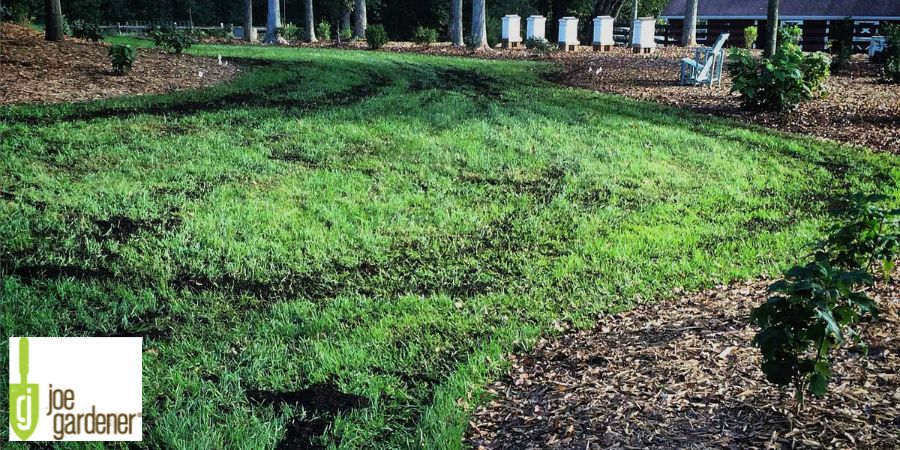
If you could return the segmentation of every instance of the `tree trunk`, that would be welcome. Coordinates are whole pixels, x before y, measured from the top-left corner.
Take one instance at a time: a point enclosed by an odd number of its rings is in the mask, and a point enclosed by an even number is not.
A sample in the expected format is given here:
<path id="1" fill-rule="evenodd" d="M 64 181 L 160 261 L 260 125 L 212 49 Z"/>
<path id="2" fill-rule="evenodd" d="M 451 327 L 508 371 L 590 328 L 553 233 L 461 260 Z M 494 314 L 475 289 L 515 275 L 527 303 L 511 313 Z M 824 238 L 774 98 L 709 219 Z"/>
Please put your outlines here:
<path id="1" fill-rule="evenodd" d="M 449 36 L 453 46 L 460 47 L 464 46 L 463 15 L 463 7 L 462 0 L 451 0 L 451 10 L 450 19 Z"/>
<path id="2" fill-rule="evenodd" d="M 771 57 L 775 53 L 777 45 L 777 36 L 779 25 L 780 0 L 768 0 L 768 9 L 766 31 L 766 40 L 764 50 L 764 57 Z"/>
<path id="3" fill-rule="evenodd" d="M 491 50 L 487 39 L 486 22 L 486 9 L 485 0 L 473 0 L 472 34 L 472 42 L 476 51 L 484 51 Z"/>
<path id="4" fill-rule="evenodd" d="M 354 5 L 354 34 L 356 38 L 364 39 L 366 33 L 367 23 L 366 0 L 355 0 Z"/>
<path id="5" fill-rule="evenodd" d="M 268 44 L 276 44 L 278 41 L 278 29 L 281 24 L 279 0 L 268 0 L 267 7 L 268 7 L 267 28 L 265 42 Z"/>
<path id="6" fill-rule="evenodd" d="M 252 0 L 244 0 L 244 40 L 248 42 L 254 42 L 257 40 L 256 31 L 253 27 L 253 15 Z"/>
<path id="7" fill-rule="evenodd" d="M 313 0 L 305 0 L 305 29 L 307 41 L 312 42 L 316 42 L 318 41 L 315 34 L 315 24 L 313 12 Z"/>
<path id="8" fill-rule="evenodd" d="M 62 13 L 61 9 L 60 0 L 45 0 L 45 39 L 48 41 L 64 41 L 64 26 Z"/>
<path id="9" fill-rule="evenodd" d="M 685 17 L 682 33 L 682 46 L 687 47 L 692 47 L 697 46 L 696 33 L 697 35 L 697 26 L 698 0 L 687 0 L 686 6 Z"/>

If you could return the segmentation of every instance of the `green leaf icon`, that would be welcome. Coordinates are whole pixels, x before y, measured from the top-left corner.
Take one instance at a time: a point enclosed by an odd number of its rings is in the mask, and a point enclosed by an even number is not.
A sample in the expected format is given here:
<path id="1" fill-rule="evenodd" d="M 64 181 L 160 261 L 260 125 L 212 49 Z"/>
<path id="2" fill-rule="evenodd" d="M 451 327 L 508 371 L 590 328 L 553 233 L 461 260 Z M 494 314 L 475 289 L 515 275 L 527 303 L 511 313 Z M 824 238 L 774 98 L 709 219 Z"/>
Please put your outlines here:
<path id="1" fill-rule="evenodd" d="M 27 338 L 19 338 L 19 365 L 20 383 L 16 384 L 10 383 L 9 387 L 10 419 L 10 426 L 15 434 L 22 440 L 27 440 L 36 429 L 39 416 L 39 389 L 37 384 L 28 384 L 29 362 L 29 343 Z"/>

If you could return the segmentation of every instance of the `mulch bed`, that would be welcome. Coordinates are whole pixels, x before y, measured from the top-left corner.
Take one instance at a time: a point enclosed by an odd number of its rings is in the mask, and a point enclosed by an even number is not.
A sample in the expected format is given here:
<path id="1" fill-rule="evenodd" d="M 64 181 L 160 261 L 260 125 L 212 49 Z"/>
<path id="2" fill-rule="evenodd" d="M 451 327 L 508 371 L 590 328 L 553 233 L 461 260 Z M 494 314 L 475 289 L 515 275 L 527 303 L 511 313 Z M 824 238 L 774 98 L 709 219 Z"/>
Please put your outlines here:
<path id="1" fill-rule="evenodd" d="M 839 350 L 828 397 L 810 400 L 798 414 L 792 394 L 766 383 L 759 367 L 759 351 L 749 345 L 755 331 L 747 323 L 750 308 L 765 300 L 767 282 L 742 282 L 700 293 L 684 294 L 669 302 L 641 306 L 627 313 L 603 318 L 593 330 L 574 333 L 555 340 L 541 340 L 531 354 L 512 357 L 512 374 L 488 389 L 496 398 L 475 412 L 465 439 L 467 445 L 481 449 L 710 448 L 897 448 L 900 437 L 900 284 L 879 285 L 872 291 L 883 312 L 877 321 L 863 325 L 863 337 L 871 348 L 867 357 L 856 349 Z"/>
<path id="2" fill-rule="evenodd" d="M 69 38 L 62 42 L 46 42 L 43 35 L 29 28 L 10 23 L 0 23 L 0 104 L 27 103 L 54 103 L 92 100 L 124 95 L 138 95 L 208 87 L 232 79 L 241 70 L 233 64 L 221 65 L 214 59 L 184 55 L 174 56 L 155 49 L 139 49 L 132 72 L 124 76 L 113 76 L 107 54 L 108 44 L 94 43 Z"/>
<path id="3" fill-rule="evenodd" d="M 878 150 L 900 153 L 900 86 L 880 82 L 881 67 L 870 63 L 859 57 L 855 58 L 848 70 L 833 75 L 826 85 L 830 93 L 827 97 L 801 104 L 795 112 L 780 114 L 770 111 L 747 111 L 741 108 L 738 95 L 730 93 L 731 83 L 726 74 L 720 87 L 685 87 L 678 84 L 680 60 L 690 52 L 680 48 L 665 48 L 651 56 L 636 56 L 622 49 L 606 54 L 590 54 L 582 58 L 566 60 L 563 69 L 552 80 L 568 85 L 671 105 L 721 117 L 728 117 L 785 131 L 801 133 L 844 143 L 869 147 Z"/>

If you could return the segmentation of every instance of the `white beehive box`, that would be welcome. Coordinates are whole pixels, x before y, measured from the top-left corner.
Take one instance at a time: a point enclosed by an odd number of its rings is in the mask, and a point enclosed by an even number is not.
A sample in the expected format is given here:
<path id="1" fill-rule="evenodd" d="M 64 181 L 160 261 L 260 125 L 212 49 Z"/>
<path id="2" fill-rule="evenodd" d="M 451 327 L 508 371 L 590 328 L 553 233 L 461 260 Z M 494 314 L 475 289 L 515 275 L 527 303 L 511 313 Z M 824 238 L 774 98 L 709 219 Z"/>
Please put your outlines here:
<path id="1" fill-rule="evenodd" d="M 614 43 L 613 35 L 614 27 L 614 18 L 609 16 L 598 16 L 593 21 L 593 45 L 595 50 L 599 50 L 610 51 Z"/>
<path id="2" fill-rule="evenodd" d="M 560 48 L 566 51 L 575 51 L 580 43 L 579 43 L 577 35 L 578 29 L 578 19 L 574 17 L 564 17 L 559 20 L 559 41 Z"/>
<path id="3" fill-rule="evenodd" d="M 651 53 L 656 46 L 655 42 L 656 22 L 655 18 L 640 18 L 633 21 L 632 46 L 635 50 L 635 52 L 646 53 Z"/>
<path id="4" fill-rule="evenodd" d="M 547 19 L 543 16 L 538 15 L 534 15 L 527 18 L 526 39 L 535 38 L 545 38 L 546 34 L 546 21 Z"/>
<path id="5" fill-rule="evenodd" d="M 522 40 L 521 33 L 521 18 L 517 15 L 507 15 L 502 18 L 502 42 L 505 47 L 510 48 L 514 48 L 518 47 Z"/>

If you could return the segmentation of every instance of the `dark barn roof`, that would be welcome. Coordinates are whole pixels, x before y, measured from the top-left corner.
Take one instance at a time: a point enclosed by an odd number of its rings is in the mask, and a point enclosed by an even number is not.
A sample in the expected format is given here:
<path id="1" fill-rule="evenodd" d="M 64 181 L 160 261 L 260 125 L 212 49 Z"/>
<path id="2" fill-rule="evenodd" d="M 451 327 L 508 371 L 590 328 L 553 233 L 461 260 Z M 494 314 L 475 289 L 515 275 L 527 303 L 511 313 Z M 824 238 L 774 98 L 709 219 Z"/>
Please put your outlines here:
<path id="1" fill-rule="evenodd" d="M 865 18 L 900 18 L 900 0 L 781 0 L 781 7 L 780 16 L 786 18 L 805 17 L 826 18 L 844 18 L 848 17 Z M 698 17 L 705 18 L 713 17 L 730 18 L 765 18 L 767 14 L 767 0 L 699 0 Z M 685 14 L 686 0 L 671 0 L 660 16 L 670 18 L 683 18 Z"/>

